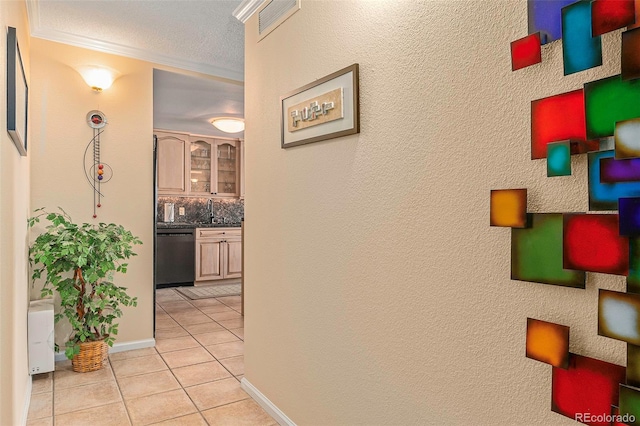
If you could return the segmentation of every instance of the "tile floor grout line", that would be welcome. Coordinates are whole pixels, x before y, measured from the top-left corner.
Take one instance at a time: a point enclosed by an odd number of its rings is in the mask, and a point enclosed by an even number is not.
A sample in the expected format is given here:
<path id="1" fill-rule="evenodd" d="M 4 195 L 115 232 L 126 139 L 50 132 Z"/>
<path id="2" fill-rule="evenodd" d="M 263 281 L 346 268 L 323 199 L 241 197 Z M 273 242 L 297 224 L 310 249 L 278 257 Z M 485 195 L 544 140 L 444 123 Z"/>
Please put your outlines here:
<path id="1" fill-rule="evenodd" d="M 221 360 L 208 350 L 205 345 L 204 345 L 199 341 L 195 337 L 189 330 L 186 330 L 193 339 L 208 353 L 229 373 L 232 377 L 239 381 L 234 373 L 228 369 L 221 361 Z M 221 324 L 212 318 L 211 319 L 213 322 L 226 329 L 227 331 L 232 333 L 236 338 L 241 339 Z M 204 314 L 199 307 L 195 306 L 193 307 L 198 311 Z M 224 304 L 223 302 L 218 300 L 218 298 L 213 298 L 218 301 Z M 244 343 L 243 339 L 240 340 Z M 178 324 L 182 326 L 179 322 Z"/>
<path id="2" fill-rule="evenodd" d="M 230 329 L 221 324 L 217 321 L 210 317 L 213 322 L 214 322 L 235 336 L 239 339 L 244 343 L 244 339 L 240 339 L 240 337 L 238 336 Z M 204 312 L 203 312 L 199 310 L 201 309 L 196 306 L 196 310 L 197 309 L 204 314 Z M 231 343 L 229 342 L 221 342 L 224 343 Z M 212 354 L 214 358 L 216 357 L 216 356 Z M 190 334 L 189 330 L 186 331 Z M 195 339 L 192 334 L 191 336 Z M 219 299 L 215 298 L 213 298 L 217 300 Z M 244 323 L 244 319 L 243 317 L 243 321 Z M 244 328 L 244 324 L 243 322 L 243 326 Z M 205 346 L 205 350 L 207 349 Z M 206 351 L 210 353 L 208 350 Z M 205 314 L 205 315 L 210 316 L 206 314 Z M 208 345 L 211 346 L 213 345 Z"/>
<path id="3" fill-rule="evenodd" d="M 156 300 L 154 307 L 156 314 L 165 315 L 170 319 L 175 322 L 175 327 L 169 327 L 172 329 L 179 329 L 186 334 L 184 336 L 172 337 L 167 339 L 186 337 L 190 337 L 198 344 L 193 348 L 185 348 L 190 349 L 202 348 L 211 358 L 207 361 L 171 368 L 162 355 L 171 353 L 176 351 L 169 351 L 161 353 L 154 346 L 152 355 L 142 355 L 145 356 L 151 356 L 158 355 L 176 382 L 178 388 L 171 390 L 150 394 L 156 395 L 168 392 L 182 390 L 187 396 L 196 410 L 195 413 L 179 415 L 178 416 L 156 421 L 149 424 L 155 424 L 197 414 L 207 425 L 211 424 L 202 412 L 216 409 L 252 399 L 244 391 L 240 396 L 244 395 L 244 399 L 228 402 L 201 410 L 196 404 L 187 391 L 187 389 L 192 388 L 199 385 L 203 385 L 233 378 L 236 382 L 240 381 L 239 376 L 244 374 L 236 375 L 222 363 L 225 360 L 238 357 L 242 357 L 244 352 L 240 355 L 233 351 L 227 352 L 235 354 L 224 358 L 219 358 L 206 348 L 208 347 L 196 338 L 198 333 L 194 334 L 185 327 L 188 326 L 194 326 L 200 323 L 184 325 L 179 320 L 174 318 L 165 308 L 164 303 L 180 302 L 185 301 L 190 304 L 193 310 L 181 310 L 175 313 L 177 315 L 183 312 L 194 312 L 205 315 L 210 321 L 201 324 L 209 324 L 218 328 L 214 331 L 225 331 L 232 334 L 235 340 L 228 342 L 221 342 L 208 345 L 213 346 L 241 342 L 244 346 L 244 338 L 234 333 L 232 330 L 237 329 L 243 329 L 244 325 L 242 320 L 240 328 L 235 325 L 233 329 L 224 325 L 201 310 L 211 305 L 196 306 L 192 301 L 185 298 L 176 291 L 172 289 L 170 293 L 166 293 L 168 297 L 174 297 L 171 299 L 163 301 Z M 191 385 L 186 387 L 178 380 L 174 370 L 183 367 L 201 364 L 213 361 L 222 367 L 221 371 L 225 371 L 230 376 Z M 127 378 L 139 376 L 148 373 L 141 373 L 123 377 L 116 376 L 112 363 L 126 362 L 139 357 L 126 357 L 121 360 L 116 360 L 108 359 L 108 365 L 111 371 L 111 374 L 119 393 L 120 401 L 124 406 L 128 422 L 133 425 L 131 413 L 127 404 L 127 400 L 124 398 L 121 381 Z M 55 399 L 55 382 L 54 375 L 52 372 L 51 383 L 52 388 L 51 393 L 52 402 L 51 415 L 51 422 L 55 426 L 55 407 L 54 403 Z M 228 312 L 241 313 L 231 306 L 237 302 L 220 300 L 216 297 L 213 297 L 218 304 L 228 309 Z M 189 317 L 182 315 L 183 321 Z M 226 320 L 234 320 L 234 318 L 230 318 Z M 217 314 L 212 311 L 212 315 Z M 158 371 L 150 373 L 160 373 Z M 162 329 L 155 328 L 157 331 Z"/>
<path id="4" fill-rule="evenodd" d="M 187 396 L 193 405 L 197 412 L 203 418 L 207 424 L 208 425 L 209 424 L 204 417 L 201 412 L 201 411 L 186 389 L 178 379 L 174 372 L 173 373 L 173 369 L 169 368 L 169 370 L 177 382 L 180 386 L 185 395 Z M 174 417 L 176 418 L 183 417 L 181 416 L 177 416 L 179 417 Z M 166 419 L 169 420 L 171 419 Z"/>
<path id="5" fill-rule="evenodd" d="M 239 381 L 237 377 L 226 367 L 222 364 L 218 358 L 214 355 L 203 345 L 199 342 L 198 342 L 203 349 L 213 357 L 231 376 L 209 381 L 208 382 L 200 383 L 190 386 L 182 386 L 182 383 L 178 380 L 178 382 L 193 404 L 200 415 L 204 420 L 207 425 L 210 425 L 206 418 L 202 413 L 202 411 L 191 397 L 187 391 L 187 388 L 191 388 L 193 387 L 228 379 L 233 378 Z M 204 410 L 205 411 L 210 410 L 232 404 L 238 401 L 234 401 L 225 404 L 217 405 L 214 407 L 210 407 Z M 251 397 L 248 394 L 247 397 L 240 400 L 239 401 L 243 401 Z M 187 331 L 192 338 L 194 336 L 187 330 Z M 175 375 L 170 367 L 171 373 Z M 211 362 L 210 360 L 205 362 Z M 204 364 L 203 362 L 198 364 Z M 197 365 L 196 363 L 191 365 Z M 178 378 L 176 376 L 176 381 Z"/>
<path id="6" fill-rule="evenodd" d="M 108 361 L 112 371 L 116 385 L 122 401 L 122 403 L 125 409 L 129 423 L 130 426 L 133 425 L 133 421 L 132 421 L 128 406 L 127 406 L 120 384 L 113 368 L 112 360 L 108 357 Z"/>
<path id="7" fill-rule="evenodd" d="M 180 382 L 174 374 L 172 369 L 166 362 L 159 352 L 154 348 L 156 354 L 160 356 L 163 362 L 180 387 L 180 389 L 167 390 L 142 396 L 136 398 L 132 398 L 132 400 L 138 399 L 151 396 L 158 395 L 178 390 L 182 390 L 192 402 L 198 413 L 200 413 L 200 411 L 194 402 L 192 401 L 185 388 Z M 118 383 L 118 388 L 121 394 L 122 399 L 126 409 L 130 424 L 133 425 L 133 422 L 131 418 L 127 404 Z M 148 424 L 148 425 L 157 424 L 162 422 L 179 418 L 185 416 L 183 415 L 178 416 L 160 420 L 160 421 Z M 125 377 L 133 377 L 149 373 L 142 373 L 137 375 L 127 376 Z M 161 371 L 151 373 L 156 373 L 161 372 L 166 370 L 159 370 Z M 115 378 L 115 372 L 114 375 Z"/>
<path id="8" fill-rule="evenodd" d="M 222 324 L 217 320 L 213 318 L 209 315 L 205 313 L 196 307 L 196 309 L 200 310 L 201 313 L 202 313 L 208 317 L 217 324 L 222 327 L 226 330 L 231 332 L 233 333 L 231 328 L 229 328 Z M 242 327 L 234 327 L 237 328 L 244 328 Z M 244 318 L 240 318 L 243 320 L 244 322 Z M 224 320 L 219 320 L 222 321 L 226 321 Z M 236 311 L 238 314 L 240 313 Z"/>
<path id="9" fill-rule="evenodd" d="M 212 407 L 206 409 L 203 411 L 207 411 L 230 405 L 236 403 L 244 401 L 248 399 L 252 399 L 251 398 L 247 393 L 247 397 L 240 400 L 229 402 Z M 204 419 L 204 414 L 203 417 Z"/>
<path id="10" fill-rule="evenodd" d="M 52 425 L 55 425 L 55 374 L 52 374 Z M 74 386 L 70 386 L 64 389 L 61 389 L 61 391 L 67 391 L 73 388 L 86 387 L 110 381 L 108 380 L 98 380 L 100 381 L 90 383 L 80 384 Z M 87 409 L 93 409 L 102 407 L 111 403 L 105 403 L 99 405 L 87 408 L 80 408 L 63 413 L 60 415 L 65 415 L 75 413 Z M 111 368 L 113 379 L 116 380 L 115 374 Z M 78 373 L 74 371 L 74 373 L 79 374 L 85 374 L 83 373 Z M 55 373 L 55 367 L 52 373 Z M 122 401 L 124 401 L 121 394 Z M 73 372 L 73 368 L 71 365 L 72 370 Z"/>
<path id="11" fill-rule="evenodd" d="M 185 385 L 184 387 L 178 378 L 173 371 L 173 369 L 167 364 L 171 373 L 180 386 L 183 391 L 187 396 L 193 405 L 196 409 L 201 418 L 204 420 L 207 425 L 209 425 L 209 422 L 208 422 L 198 406 L 187 391 Z M 187 330 L 186 330 L 189 335 L 189 336 L 193 338 L 193 335 Z M 201 343 L 199 342 L 194 338 L 199 345 Z M 178 324 L 182 327 L 182 326 L 179 322 Z M 206 352 L 206 348 L 203 347 L 205 350 Z M 196 308 L 197 309 L 198 308 L 194 306 L 194 308 Z"/>
<path id="12" fill-rule="evenodd" d="M 217 357 L 213 354 L 202 344 L 187 330 L 192 338 L 198 342 L 207 353 L 208 353 L 233 377 L 235 378 L 235 376 L 227 367 L 223 365 Z M 202 313 L 204 313 L 197 307 L 195 307 L 196 309 Z M 216 324 L 221 325 L 218 323 L 212 319 Z"/>

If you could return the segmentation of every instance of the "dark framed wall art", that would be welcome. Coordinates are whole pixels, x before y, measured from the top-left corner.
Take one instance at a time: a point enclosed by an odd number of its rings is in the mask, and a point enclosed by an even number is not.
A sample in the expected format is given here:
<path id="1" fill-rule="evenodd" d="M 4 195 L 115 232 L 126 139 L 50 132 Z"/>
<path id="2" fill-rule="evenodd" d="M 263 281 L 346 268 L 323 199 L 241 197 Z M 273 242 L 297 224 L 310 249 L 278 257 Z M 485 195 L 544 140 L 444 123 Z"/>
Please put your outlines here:
<path id="1" fill-rule="evenodd" d="M 353 134 L 360 132 L 359 119 L 359 64 L 354 64 L 295 90 L 281 97 L 281 147 L 286 148 Z"/>
<path id="2" fill-rule="evenodd" d="M 16 29 L 8 26 L 7 38 L 7 130 L 22 157 L 27 155 L 27 126 L 28 104 L 28 87 L 20 51 L 17 38 Z"/>

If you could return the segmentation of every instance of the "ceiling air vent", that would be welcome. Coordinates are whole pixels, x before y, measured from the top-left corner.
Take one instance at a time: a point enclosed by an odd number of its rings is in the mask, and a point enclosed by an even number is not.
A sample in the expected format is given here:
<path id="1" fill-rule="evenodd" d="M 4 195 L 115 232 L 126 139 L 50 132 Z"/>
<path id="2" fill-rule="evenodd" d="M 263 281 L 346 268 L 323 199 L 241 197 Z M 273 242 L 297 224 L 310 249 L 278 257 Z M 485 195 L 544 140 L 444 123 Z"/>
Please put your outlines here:
<path id="1" fill-rule="evenodd" d="M 261 40 L 293 14 L 300 9 L 300 0 L 272 0 L 261 8 L 258 13 L 259 29 L 259 40 Z"/>

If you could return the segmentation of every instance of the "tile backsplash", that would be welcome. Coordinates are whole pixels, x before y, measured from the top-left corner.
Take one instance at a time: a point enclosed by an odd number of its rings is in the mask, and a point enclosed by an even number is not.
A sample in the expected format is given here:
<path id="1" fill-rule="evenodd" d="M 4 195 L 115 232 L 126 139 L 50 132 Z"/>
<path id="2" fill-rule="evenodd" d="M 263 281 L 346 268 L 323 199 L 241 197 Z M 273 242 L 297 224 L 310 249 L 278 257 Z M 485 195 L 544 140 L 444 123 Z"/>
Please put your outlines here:
<path id="1" fill-rule="evenodd" d="M 210 223 L 209 214 L 207 207 L 209 198 L 178 197 L 158 196 L 157 215 L 157 222 L 164 222 L 164 203 L 174 203 L 175 207 L 174 219 L 174 223 Z M 217 223 L 238 224 L 244 216 L 244 200 L 240 199 L 220 199 L 212 198 L 213 202 L 214 217 Z M 179 214 L 180 207 L 184 207 L 185 211 L 184 215 Z"/>

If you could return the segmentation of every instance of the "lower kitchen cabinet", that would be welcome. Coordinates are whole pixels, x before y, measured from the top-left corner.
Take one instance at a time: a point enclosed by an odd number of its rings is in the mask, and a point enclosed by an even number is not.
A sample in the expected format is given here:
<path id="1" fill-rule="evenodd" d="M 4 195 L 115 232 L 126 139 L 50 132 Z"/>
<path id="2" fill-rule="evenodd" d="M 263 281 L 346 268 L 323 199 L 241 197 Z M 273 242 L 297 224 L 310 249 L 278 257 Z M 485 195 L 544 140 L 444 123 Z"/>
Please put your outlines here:
<path id="1" fill-rule="evenodd" d="M 238 228 L 198 228 L 196 231 L 196 282 L 218 280 L 236 278 L 240 278 L 242 274 L 242 243 L 241 230 Z"/>
<path id="2" fill-rule="evenodd" d="M 229 238 L 225 241 L 226 256 L 224 264 L 225 278 L 240 278 L 242 274 L 242 241 L 240 235 L 239 237 Z"/>

